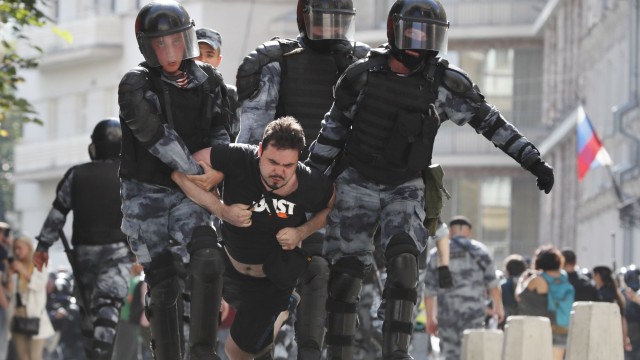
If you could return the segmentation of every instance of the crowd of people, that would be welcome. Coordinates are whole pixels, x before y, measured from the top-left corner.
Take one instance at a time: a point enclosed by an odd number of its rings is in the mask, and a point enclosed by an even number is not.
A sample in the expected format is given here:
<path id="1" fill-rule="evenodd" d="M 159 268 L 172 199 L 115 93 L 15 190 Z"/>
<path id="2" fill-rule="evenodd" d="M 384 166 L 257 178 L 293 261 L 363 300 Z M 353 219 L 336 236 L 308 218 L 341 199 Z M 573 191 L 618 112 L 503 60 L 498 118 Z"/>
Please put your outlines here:
<path id="1" fill-rule="evenodd" d="M 462 215 L 442 222 L 442 170 L 431 164 L 434 142 L 440 125 L 448 119 L 459 126 L 469 125 L 537 179 L 537 187 L 548 195 L 554 184 L 553 170 L 530 141 L 489 104 L 469 76 L 446 61 L 448 23 L 444 6 L 437 0 L 397 0 L 388 11 L 387 43 L 375 48 L 355 41 L 355 10 L 352 0 L 298 0 L 296 12 L 300 35 L 295 39 L 272 38 L 245 57 L 237 72 L 236 87 L 227 85 L 216 68 L 221 61 L 222 36 L 211 28 L 197 28 L 185 8 L 174 0 L 164 0 L 143 5 L 135 20 L 135 37 L 144 61 L 124 74 L 118 88 L 119 119 L 104 119 L 95 126 L 89 147 L 90 162 L 71 167 L 58 184 L 52 207 L 35 242 L 22 234 L 14 242 L 9 285 L 11 337 L 18 360 L 43 358 L 47 340 L 64 327 L 58 320 L 72 318 L 80 322 L 81 335 L 59 341 L 62 353 L 97 360 L 129 358 L 134 352 L 157 359 L 271 359 L 288 346 L 283 339 L 295 339 L 298 360 L 361 358 L 364 342 L 378 341 L 371 358 L 410 359 L 418 303 L 425 299 L 427 332 L 440 336 L 446 359 L 454 359 L 459 347 L 459 330 L 483 325 L 485 291 L 493 302 L 492 312 L 502 323 L 505 313 L 495 266 L 485 246 L 471 237 L 472 222 Z M 67 294 L 47 308 L 48 248 L 61 239 L 73 270 L 74 301 L 63 279 L 54 279 Z M 545 288 L 539 277 L 566 278 L 556 267 L 561 257 L 539 261 L 524 288 L 533 295 L 526 309 L 534 309 Z M 366 321 L 367 288 L 377 290 L 379 305 L 375 314 L 369 313 L 368 337 L 358 329 L 359 316 Z M 68 213 L 73 212 L 71 251 L 63 231 Z M 553 323 L 560 329 L 553 342 L 562 347 L 564 319 L 556 316 Z M 516 292 L 520 312 L 526 295 Z M 593 276 L 606 284 L 606 271 Z M 556 294 L 555 285 L 545 291 Z M 618 300 L 615 290 L 607 295 Z M 430 240 L 435 247 L 427 254 Z"/>

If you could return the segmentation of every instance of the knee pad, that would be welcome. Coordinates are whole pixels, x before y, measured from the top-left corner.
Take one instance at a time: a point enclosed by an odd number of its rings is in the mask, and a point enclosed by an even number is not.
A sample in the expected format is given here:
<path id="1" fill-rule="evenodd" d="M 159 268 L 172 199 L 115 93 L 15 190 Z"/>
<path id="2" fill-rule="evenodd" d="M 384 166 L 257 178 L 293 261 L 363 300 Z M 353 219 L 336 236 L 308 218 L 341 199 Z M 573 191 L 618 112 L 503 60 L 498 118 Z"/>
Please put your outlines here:
<path id="1" fill-rule="evenodd" d="M 414 239 L 408 234 L 403 232 L 395 235 L 390 239 L 385 251 L 385 258 L 387 263 L 393 258 L 398 255 L 406 253 L 413 254 L 415 258 L 420 255 L 420 252 L 416 245 Z"/>
<path id="2" fill-rule="evenodd" d="M 391 287 L 394 288 L 414 288 L 417 286 L 418 278 L 418 270 L 417 259 L 415 255 L 408 253 L 403 253 L 392 258 L 388 261 L 387 268 L 387 288 Z"/>
<path id="3" fill-rule="evenodd" d="M 148 266 L 145 267 L 145 280 L 151 289 L 157 284 L 164 281 L 178 277 L 178 271 L 174 263 L 175 255 L 168 250 L 164 250 L 152 259 Z"/>
<path id="4" fill-rule="evenodd" d="M 216 231 L 212 227 L 206 226 L 195 227 L 193 231 L 191 240 L 187 246 L 190 256 L 189 272 L 192 276 L 196 276 L 205 281 L 210 281 L 214 280 L 224 272 L 225 264 L 225 260 L 222 247 L 218 244 Z"/>

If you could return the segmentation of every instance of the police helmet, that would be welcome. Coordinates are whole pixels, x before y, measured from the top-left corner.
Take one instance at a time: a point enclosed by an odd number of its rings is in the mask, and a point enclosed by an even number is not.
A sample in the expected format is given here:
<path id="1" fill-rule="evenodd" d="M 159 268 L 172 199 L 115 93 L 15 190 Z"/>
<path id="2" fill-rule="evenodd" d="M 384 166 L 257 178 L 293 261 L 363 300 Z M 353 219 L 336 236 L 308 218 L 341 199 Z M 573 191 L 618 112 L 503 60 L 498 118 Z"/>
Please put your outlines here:
<path id="1" fill-rule="evenodd" d="M 445 10 L 441 3 L 437 0 L 397 0 L 392 6 L 389 13 L 387 21 L 387 36 L 389 44 L 392 49 L 423 50 L 442 53 L 446 53 L 447 47 L 447 31 L 449 24 Z"/>
<path id="2" fill-rule="evenodd" d="M 147 63 L 153 67 L 162 66 L 169 63 L 199 56 L 199 49 L 195 29 L 195 23 L 181 4 L 172 0 L 161 0 L 147 4 L 142 7 L 137 16 L 135 23 L 135 33 L 139 48 Z"/>
<path id="3" fill-rule="evenodd" d="M 297 13 L 297 21 L 300 34 L 305 38 L 311 40 L 342 40 L 353 41 L 355 32 L 355 10 L 352 0 L 298 0 Z"/>
<path id="4" fill-rule="evenodd" d="M 119 157 L 122 134 L 120 122 L 115 118 L 108 118 L 99 122 L 95 127 L 91 135 L 92 142 L 89 146 L 89 154 L 92 160 L 98 160 L 115 159 Z"/>

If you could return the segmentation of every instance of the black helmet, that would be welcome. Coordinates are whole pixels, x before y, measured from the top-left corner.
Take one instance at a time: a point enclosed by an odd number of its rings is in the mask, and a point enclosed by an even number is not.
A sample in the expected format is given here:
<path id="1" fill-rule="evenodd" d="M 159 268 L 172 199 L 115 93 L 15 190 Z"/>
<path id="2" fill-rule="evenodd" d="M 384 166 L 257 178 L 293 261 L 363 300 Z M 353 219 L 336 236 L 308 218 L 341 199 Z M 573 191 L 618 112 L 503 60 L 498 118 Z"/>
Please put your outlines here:
<path id="1" fill-rule="evenodd" d="M 449 24 L 444 8 L 438 0 L 397 0 L 393 5 L 390 10 L 387 21 L 387 36 L 389 44 L 392 49 L 406 49 L 445 53 L 447 49 L 447 31 Z"/>
<path id="2" fill-rule="evenodd" d="M 119 157 L 122 135 L 121 126 L 119 120 L 115 118 L 108 118 L 99 122 L 95 127 L 91 136 L 92 143 L 89 146 L 89 153 L 92 160 L 98 160 L 115 159 Z"/>
<path id="3" fill-rule="evenodd" d="M 185 9 L 180 3 L 170 0 L 161 0 L 147 4 L 142 7 L 137 16 L 135 24 L 135 33 L 139 48 L 145 59 L 150 66 L 162 66 L 169 62 L 178 61 L 199 56 L 199 50 L 195 30 L 195 24 Z"/>
<path id="4" fill-rule="evenodd" d="M 342 40 L 353 41 L 355 32 L 355 10 L 352 0 L 298 0 L 297 13 L 297 21 L 300 34 L 305 38 L 309 40 Z"/>

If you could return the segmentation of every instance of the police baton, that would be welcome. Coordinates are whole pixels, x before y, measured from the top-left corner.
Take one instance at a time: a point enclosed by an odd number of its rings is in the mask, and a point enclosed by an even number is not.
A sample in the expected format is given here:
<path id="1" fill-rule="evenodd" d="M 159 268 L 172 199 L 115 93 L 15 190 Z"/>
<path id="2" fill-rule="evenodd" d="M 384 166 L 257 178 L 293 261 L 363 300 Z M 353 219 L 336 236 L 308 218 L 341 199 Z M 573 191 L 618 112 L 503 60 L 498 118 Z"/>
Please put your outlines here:
<path id="1" fill-rule="evenodd" d="M 79 303 L 81 311 L 83 312 L 85 316 L 90 316 L 89 307 L 90 303 L 85 297 L 85 293 L 82 288 L 82 284 L 80 280 L 80 274 L 77 263 L 76 255 L 74 249 L 71 248 L 64 232 L 61 228 L 58 232 L 62 243 L 64 248 L 64 251 L 71 266 L 72 271 L 74 275 L 74 287 L 77 292 L 76 298 Z"/>

